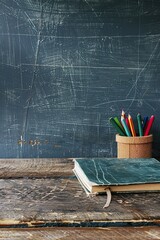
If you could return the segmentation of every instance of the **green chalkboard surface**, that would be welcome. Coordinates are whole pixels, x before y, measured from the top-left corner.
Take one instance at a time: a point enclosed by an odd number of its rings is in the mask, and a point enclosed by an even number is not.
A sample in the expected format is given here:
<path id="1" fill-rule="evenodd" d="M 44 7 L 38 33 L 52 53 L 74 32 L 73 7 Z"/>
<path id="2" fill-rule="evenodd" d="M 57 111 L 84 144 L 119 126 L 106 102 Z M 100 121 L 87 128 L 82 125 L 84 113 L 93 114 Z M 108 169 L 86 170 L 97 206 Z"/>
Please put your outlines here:
<path id="1" fill-rule="evenodd" d="M 154 0 L 134 0 L 130 1 L 122 0 L 44 0 L 0 0 L 0 158 L 26 158 L 31 157 L 35 158 L 52 157 L 116 157 L 115 129 L 110 125 L 109 118 L 120 115 L 122 109 L 131 114 L 134 120 L 138 111 L 142 116 L 155 114 L 155 121 L 152 131 L 154 137 L 153 156 L 160 156 L 160 140 L 159 136 L 160 130 L 159 118 L 160 114 L 159 106 L 160 98 L 160 70 L 159 66 L 160 54 L 160 1 Z"/>

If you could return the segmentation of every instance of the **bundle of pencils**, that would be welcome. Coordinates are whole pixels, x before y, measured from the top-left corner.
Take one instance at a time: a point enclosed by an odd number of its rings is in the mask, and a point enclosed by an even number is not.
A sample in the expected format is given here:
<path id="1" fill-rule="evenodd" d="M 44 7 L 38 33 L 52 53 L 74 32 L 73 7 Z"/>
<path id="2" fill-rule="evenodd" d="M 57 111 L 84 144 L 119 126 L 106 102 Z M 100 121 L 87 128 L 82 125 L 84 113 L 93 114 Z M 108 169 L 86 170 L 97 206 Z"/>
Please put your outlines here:
<path id="1" fill-rule="evenodd" d="M 153 116 L 152 114 L 150 118 L 148 118 L 148 116 L 146 116 L 143 118 L 142 118 L 140 113 L 137 114 L 137 118 L 138 132 L 136 133 L 134 122 L 130 114 L 128 114 L 128 118 L 126 115 L 124 111 L 123 109 L 121 113 L 121 118 L 119 121 L 118 117 L 112 117 L 109 119 L 111 123 L 116 129 L 119 134 L 119 135 L 124 136 L 130 136 L 128 137 L 134 136 L 132 137 L 141 136 L 145 136 L 149 135 L 151 128 L 155 118 L 154 114 Z"/>

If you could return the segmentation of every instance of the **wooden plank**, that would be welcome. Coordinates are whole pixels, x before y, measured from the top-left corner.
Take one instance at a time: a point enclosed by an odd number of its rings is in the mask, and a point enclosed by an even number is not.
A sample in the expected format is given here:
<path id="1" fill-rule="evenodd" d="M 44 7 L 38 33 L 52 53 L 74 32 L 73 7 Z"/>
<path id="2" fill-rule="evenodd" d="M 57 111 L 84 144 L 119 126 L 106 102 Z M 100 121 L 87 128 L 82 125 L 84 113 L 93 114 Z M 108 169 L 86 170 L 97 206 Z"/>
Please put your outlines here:
<path id="1" fill-rule="evenodd" d="M 93 227 L 124 226 L 129 225 L 136 226 L 148 224 L 149 225 L 160 225 L 160 193 L 125 194 L 113 194 L 111 204 L 108 209 L 103 209 L 106 199 L 105 195 L 101 196 L 87 197 L 85 193 L 72 171 L 73 167 L 73 163 L 72 159 L 0 159 L 0 227 L 11 226 L 16 227 L 20 226 L 24 227 L 53 226 L 82 226 Z"/>
<path id="2" fill-rule="evenodd" d="M 106 196 L 95 196 L 91 198 L 88 198 L 76 178 L 73 175 L 72 177 L 42 178 L 32 179 L 28 178 L 12 179 L 0 179 L 0 227 L 22 225 L 27 227 L 40 226 L 106 226 L 133 225 L 133 226 L 149 224 L 160 224 L 160 193 L 124 194 L 113 194 L 112 201 L 110 207 L 106 209 L 102 209 L 106 200 Z"/>
<path id="3" fill-rule="evenodd" d="M 0 178 L 10 178 L 31 177 L 39 177 L 37 178 L 44 177 L 65 176 L 72 175 L 73 161 L 72 159 L 54 158 L 35 158 L 29 159 L 31 158 L 28 159 L 0 159 Z"/>
<path id="4" fill-rule="evenodd" d="M 21 240 L 26 239 L 47 240 L 51 240 L 49 239 L 56 240 L 60 239 L 67 240 L 76 240 L 89 239 L 94 240 L 92 239 L 111 240 L 134 240 L 141 240 L 139 239 L 148 240 L 156 240 L 160 239 L 160 228 L 156 227 L 152 227 L 135 228 L 128 227 L 124 228 L 103 228 L 99 229 L 91 228 L 51 228 L 30 229 L 0 229 L 0 239 L 7 240 Z"/>

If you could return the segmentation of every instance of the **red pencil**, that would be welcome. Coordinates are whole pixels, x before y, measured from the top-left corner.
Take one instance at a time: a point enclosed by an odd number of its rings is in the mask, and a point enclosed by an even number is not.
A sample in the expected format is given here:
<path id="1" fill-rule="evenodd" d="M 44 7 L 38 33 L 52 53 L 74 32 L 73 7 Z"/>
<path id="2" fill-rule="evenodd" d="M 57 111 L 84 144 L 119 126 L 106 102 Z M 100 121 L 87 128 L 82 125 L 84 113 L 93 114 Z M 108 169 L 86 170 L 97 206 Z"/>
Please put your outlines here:
<path id="1" fill-rule="evenodd" d="M 156 116 L 152 115 L 149 120 L 144 133 L 144 136 L 147 136 L 148 135 L 153 123 L 155 117 Z"/>

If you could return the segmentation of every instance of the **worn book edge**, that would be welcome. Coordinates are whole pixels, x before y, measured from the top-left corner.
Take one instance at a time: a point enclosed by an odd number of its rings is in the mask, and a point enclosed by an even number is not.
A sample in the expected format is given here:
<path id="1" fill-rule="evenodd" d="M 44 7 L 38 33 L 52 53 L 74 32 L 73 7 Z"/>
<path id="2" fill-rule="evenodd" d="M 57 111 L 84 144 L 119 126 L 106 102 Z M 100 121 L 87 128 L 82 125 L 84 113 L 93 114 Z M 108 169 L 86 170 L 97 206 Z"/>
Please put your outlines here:
<path id="1" fill-rule="evenodd" d="M 90 188 L 88 189 L 86 186 L 81 180 L 77 174 L 77 173 L 74 168 L 73 171 L 82 187 L 86 193 L 88 197 L 92 197 L 96 195 L 100 194 L 100 192 L 92 191 L 92 187 L 91 189 L 89 185 L 88 187 Z M 111 191 L 109 187 L 105 187 L 105 190 L 101 193 L 104 193 L 105 192 L 107 196 L 106 202 L 103 208 L 105 208 L 109 207 L 109 204 L 110 206 L 112 196 L 111 195 Z M 88 190 L 90 189 L 90 191 Z"/>
<path id="2" fill-rule="evenodd" d="M 154 191 L 159 191 L 160 189 L 160 182 L 148 183 L 133 183 L 112 185 L 108 185 L 104 184 L 105 185 L 98 184 L 90 181 L 79 165 L 77 161 L 76 163 L 76 159 L 74 159 L 75 166 L 73 170 L 73 171 L 81 184 L 87 193 L 87 194 L 90 193 L 94 194 L 106 192 L 106 189 L 111 188 L 109 189 L 113 192 L 137 192 Z M 78 174 L 76 170 L 76 169 L 78 169 Z"/>

